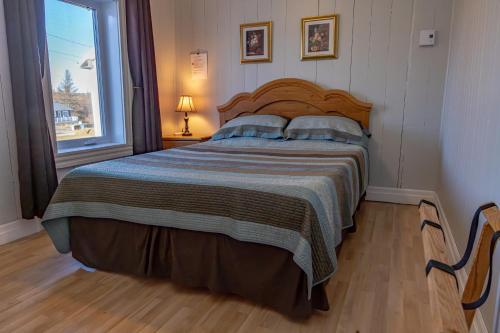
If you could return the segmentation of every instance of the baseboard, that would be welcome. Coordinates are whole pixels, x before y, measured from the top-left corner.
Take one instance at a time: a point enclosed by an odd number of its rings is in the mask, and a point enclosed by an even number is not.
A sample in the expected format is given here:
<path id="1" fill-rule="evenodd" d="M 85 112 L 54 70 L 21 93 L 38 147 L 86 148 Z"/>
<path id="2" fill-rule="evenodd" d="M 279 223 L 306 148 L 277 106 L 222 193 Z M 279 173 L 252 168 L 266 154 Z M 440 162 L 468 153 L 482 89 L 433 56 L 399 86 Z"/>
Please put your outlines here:
<path id="1" fill-rule="evenodd" d="M 0 245 L 2 245 L 19 239 L 39 232 L 43 229 L 39 220 L 19 220 L 5 224 L 0 225 Z"/>
<path id="2" fill-rule="evenodd" d="M 385 202 L 401 204 L 417 205 L 422 199 L 430 200 L 434 199 L 435 195 L 434 191 L 417 190 L 409 189 L 396 188 L 380 187 L 368 186 L 366 200 L 370 201 Z"/>
<path id="3" fill-rule="evenodd" d="M 434 193 L 434 198 L 430 200 L 435 203 L 438 209 L 440 216 L 440 221 L 445 233 L 446 238 L 447 242 L 446 243 L 450 260 L 454 263 L 458 262 L 461 258 L 461 254 L 458 248 L 453 235 L 451 231 L 450 225 L 446 217 L 446 214 L 437 194 L 438 193 Z M 472 327 L 470 332 L 479 333 L 489 333 L 480 310 L 480 308 L 476 313 Z M 460 270 L 455 272 L 459 283 L 460 291 L 463 292 L 468 278 L 468 274 L 464 268 Z"/>

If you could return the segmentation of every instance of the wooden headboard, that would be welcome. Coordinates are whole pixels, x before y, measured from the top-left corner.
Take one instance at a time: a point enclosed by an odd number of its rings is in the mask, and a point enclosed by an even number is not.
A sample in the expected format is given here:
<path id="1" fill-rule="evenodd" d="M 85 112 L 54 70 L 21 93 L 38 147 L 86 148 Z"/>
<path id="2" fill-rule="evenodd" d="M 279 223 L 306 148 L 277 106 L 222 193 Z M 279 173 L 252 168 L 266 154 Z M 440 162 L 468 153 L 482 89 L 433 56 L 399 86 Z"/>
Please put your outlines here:
<path id="1" fill-rule="evenodd" d="M 262 86 L 252 93 L 241 93 L 235 96 L 227 103 L 218 107 L 220 118 L 221 126 L 230 120 L 241 116 L 245 116 L 257 114 L 278 115 L 291 119 L 299 116 L 312 115 L 332 115 L 336 114 L 345 116 L 357 121 L 362 124 L 364 128 L 369 128 L 370 112 L 373 104 L 362 102 L 347 92 L 342 90 L 326 90 L 315 84 L 308 81 L 297 79 L 280 79 L 268 83 Z"/>

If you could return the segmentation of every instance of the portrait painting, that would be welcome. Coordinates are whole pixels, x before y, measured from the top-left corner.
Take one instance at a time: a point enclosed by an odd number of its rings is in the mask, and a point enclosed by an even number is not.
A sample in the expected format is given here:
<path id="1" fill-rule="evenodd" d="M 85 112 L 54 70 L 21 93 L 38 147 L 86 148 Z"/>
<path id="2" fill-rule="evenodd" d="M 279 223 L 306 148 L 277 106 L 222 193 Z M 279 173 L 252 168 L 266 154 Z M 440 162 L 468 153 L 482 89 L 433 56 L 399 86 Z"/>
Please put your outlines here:
<path id="1" fill-rule="evenodd" d="M 241 44 L 241 63 L 245 63 L 268 62 L 272 61 L 272 22 L 263 22 L 261 23 L 245 24 L 240 26 Z"/>
<path id="2" fill-rule="evenodd" d="M 337 58 L 338 28 L 338 15 L 332 15 L 330 16 L 326 16 L 307 18 L 302 19 L 302 60 L 312 60 L 333 58 Z"/>

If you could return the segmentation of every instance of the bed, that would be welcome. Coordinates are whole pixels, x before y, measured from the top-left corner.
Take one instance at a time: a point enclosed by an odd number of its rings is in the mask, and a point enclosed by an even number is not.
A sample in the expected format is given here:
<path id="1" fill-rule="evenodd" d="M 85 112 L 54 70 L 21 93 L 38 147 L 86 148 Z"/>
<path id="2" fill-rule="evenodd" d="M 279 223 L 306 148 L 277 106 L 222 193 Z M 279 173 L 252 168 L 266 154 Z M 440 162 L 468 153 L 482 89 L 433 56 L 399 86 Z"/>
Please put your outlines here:
<path id="1" fill-rule="evenodd" d="M 368 178 L 368 154 L 365 146 L 327 141 L 305 140 L 276 140 L 257 138 L 232 138 L 89 165 L 75 169 L 63 179 L 46 212 L 42 222 L 59 252 L 68 253 L 87 266 L 107 271 L 168 279 L 183 286 L 206 288 L 217 293 L 235 294 L 293 317 L 308 317 L 315 309 L 328 310 L 329 305 L 324 286 L 337 269 L 336 252 L 342 242 L 345 230 L 352 228 L 355 211 L 366 189 Z M 257 114 L 281 115 L 290 118 L 306 115 L 338 114 L 354 119 L 368 129 L 371 106 L 340 90 L 325 90 L 310 82 L 293 79 L 284 79 L 271 82 L 250 93 L 239 94 L 219 108 L 221 124 L 236 118 Z"/>

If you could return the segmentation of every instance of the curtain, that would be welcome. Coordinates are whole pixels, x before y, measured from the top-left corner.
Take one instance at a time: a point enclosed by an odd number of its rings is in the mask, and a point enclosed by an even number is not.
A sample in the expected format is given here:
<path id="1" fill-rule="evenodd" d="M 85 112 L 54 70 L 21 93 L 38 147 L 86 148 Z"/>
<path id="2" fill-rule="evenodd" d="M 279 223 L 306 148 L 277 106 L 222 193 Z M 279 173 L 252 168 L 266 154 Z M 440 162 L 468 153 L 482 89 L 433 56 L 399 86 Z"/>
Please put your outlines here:
<path id="1" fill-rule="evenodd" d="M 46 42 L 44 0 L 4 0 L 4 5 L 9 58 L 13 99 L 17 147 L 18 169 L 22 215 L 26 219 L 42 216 L 58 184 L 53 150 L 46 115 L 42 82 L 45 74 L 44 68 L 46 52 Z"/>
<path id="2" fill-rule="evenodd" d="M 126 0 L 126 7 L 127 43 L 130 68 L 134 89 L 132 111 L 132 119 L 133 141 L 134 154 L 140 154 L 160 150 L 162 150 L 161 129 L 159 103 L 154 46 L 151 16 L 151 10 L 149 0 Z"/>

